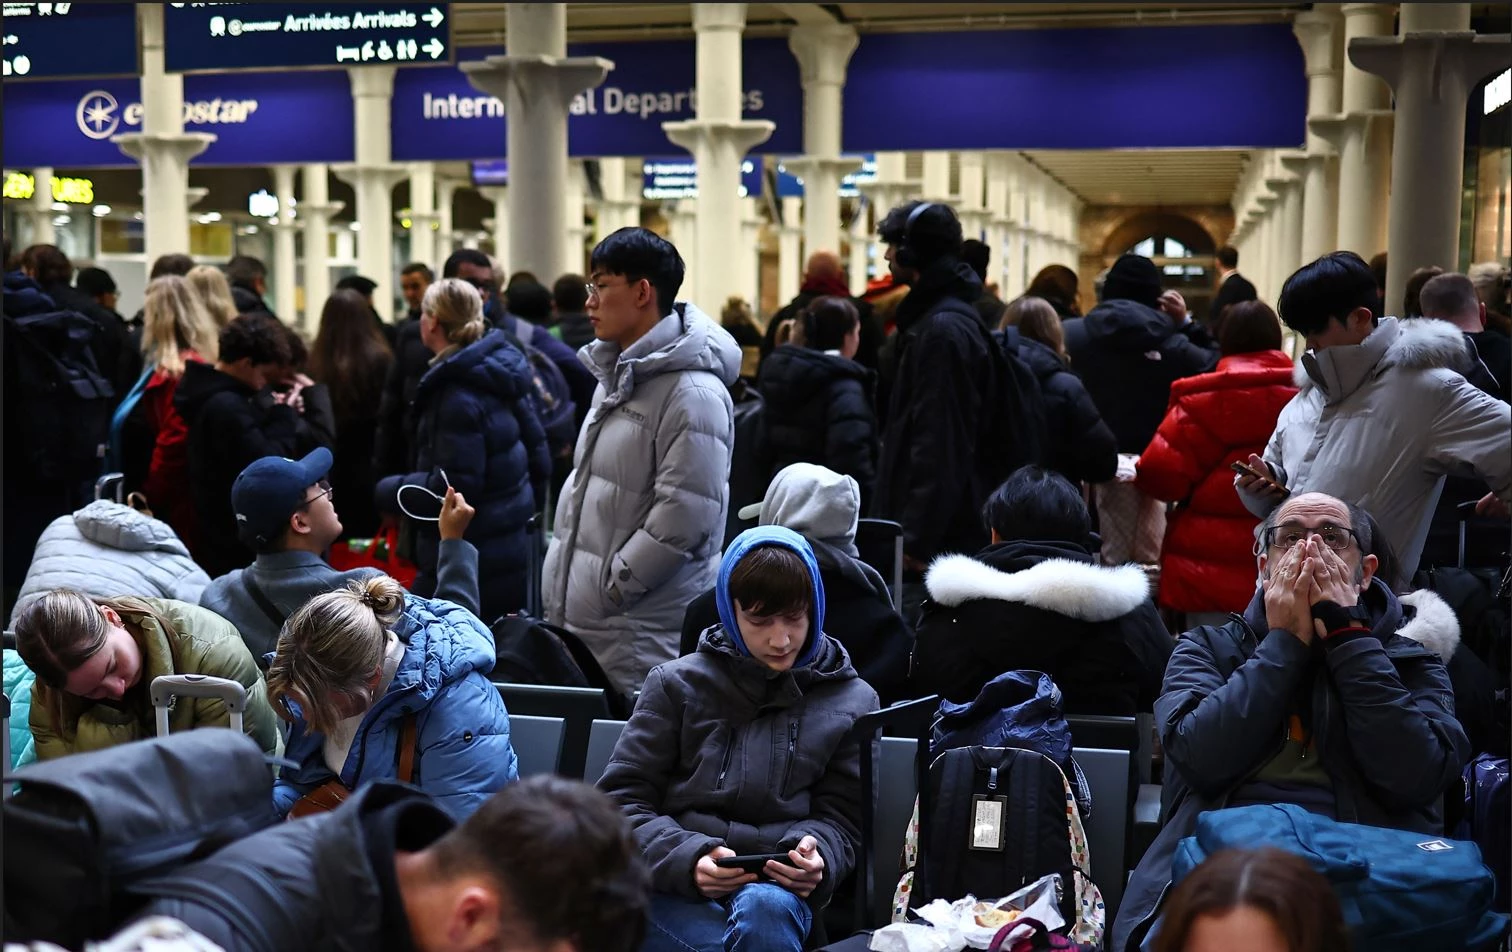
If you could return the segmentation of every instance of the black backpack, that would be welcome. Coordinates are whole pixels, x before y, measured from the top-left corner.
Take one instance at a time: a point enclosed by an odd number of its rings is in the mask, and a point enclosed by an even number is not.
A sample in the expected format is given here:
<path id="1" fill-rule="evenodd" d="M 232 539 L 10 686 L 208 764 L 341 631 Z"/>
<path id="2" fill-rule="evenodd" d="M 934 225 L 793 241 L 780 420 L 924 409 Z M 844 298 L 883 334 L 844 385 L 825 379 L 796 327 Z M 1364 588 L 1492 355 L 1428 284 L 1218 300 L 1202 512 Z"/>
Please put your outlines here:
<path id="1" fill-rule="evenodd" d="M 1046 409 L 1038 377 L 1017 352 L 1007 333 L 999 331 L 991 334 L 1003 359 L 1000 396 L 997 405 L 1001 414 L 999 438 L 1008 441 L 1006 445 L 1018 449 L 1003 463 L 1009 467 L 1004 476 L 1023 465 L 1042 464 L 1046 459 L 1049 440 L 1046 424 Z"/>
<path id="2" fill-rule="evenodd" d="M 5 941 L 44 941 L 79 949 L 87 941 L 105 938 L 144 903 L 133 888 L 211 854 L 228 844 L 278 822 L 272 803 L 272 775 L 260 746 L 244 734 L 221 728 L 204 728 L 33 764 L 14 775 L 20 790 L 3 804 Z"/>
<path id="3" fill-rule="evenodd" d="M 611 717 L 621 719 L 628 717 L 631 705 L 605 673 L 589 648 L 573 633 L 525 614 L 502 616 L 492 627 L 496 649 L 496 664 L 490 677 L 494 682 L 571 687 L 599 688 L 604 690 Z"/>
<path id="4" fill-rule="evenodd" d="M 90 345 L 101 329 L 85 315 L 70 311 L 55 311 L 3 319 L 6 374 L 8 470 L 14 465 L 42 483 L 73 484 L 92 480 L 101 473 L 113 411 L 114 389 L 97 365 Z"/>
<path id="5" fill-rule="evenodd" d="M 909 906 L 916 909 L 937 898 L 954 901 L 970 893 L 984 900 L 1005 897 L 1049 874 L 1060 876 L 1060 910 L 1067 924 L 1102 935 L 1101 898 L 1090 878 L 1084 830 L 1065 775 L 1052 760 L 1039 752 L 1015 748 L 973 746 L 946 750 L 932 761 L 928 775 L 930 815 L 921 825 L 919 853 Z"/>
<path id="6" fill-rule="evenodd" d="M 550 357 L 529 343 L 528 338 L 535 327 L 517 318 L 507 317 L 500 324 L 501 329 L 524 354 L 531 369 L 534 394 L 531 403 L 545 431 L 551 456 L 553 460 L 569 454 L 575 449 L 577 436 L 576 406 L 564 373 Z"/>

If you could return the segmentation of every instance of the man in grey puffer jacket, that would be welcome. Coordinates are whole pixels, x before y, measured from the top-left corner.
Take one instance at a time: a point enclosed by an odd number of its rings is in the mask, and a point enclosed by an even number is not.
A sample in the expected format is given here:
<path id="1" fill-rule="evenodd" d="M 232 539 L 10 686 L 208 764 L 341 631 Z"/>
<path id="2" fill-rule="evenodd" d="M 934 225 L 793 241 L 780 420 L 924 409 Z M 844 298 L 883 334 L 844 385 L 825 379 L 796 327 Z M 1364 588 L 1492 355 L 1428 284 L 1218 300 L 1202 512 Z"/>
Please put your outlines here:
<path id="1" fill-rule="evenodd" d="M 624 227 L 602 240 L 591 255 L 593 290 L 586 305 L 598 339 L 578 353 L 599 381 L 592 408 L 577 441 L 573 470 L 556 511 L 554 532 L 542 574 L 546 621 L 568 628 L 584 640 L 614 683 L 628 693 L 638 689 L 652 667 L 676 656 L 682 619 L 688 603 L 714 583 L 729 497 L 728 479 L 733 443 L 733 406 L 727 387 L 738 378 L 742 352 L 730 334 L 689 303 L 672 303 L 683 281 L 684 265 L 674 246 L 646 229 Z"/>
<path id="2" fill-rule="evenodd" d="M 1286 281 L 1278 302 L 1281 319 L 1307 341 L 1296 382 L 1301 389 L 1281 413 L 1263 457 L 1252 455 L 1248 463 L 1260 476 L 1241 475 L 1234 480 L 1241 499 L 1252 513 L 1262 518 L 1290 494 L 1319 491 L 1370 511 L 1399 552 L 1398 578 L 1385 580 L 1396 590 L 1406 587 L 1416 569 L 1446 474 L 1474 475 L 1490 489 L 1477 511 L 1506 516 L 1506 504 L 1512 501 L 1512 408 L 1470 385 L 1461 373 L 1468 368 L 1464 340 L 1458 329 L 1442 321 L 1376 318 L 1375 279 L 1364 261 L 1351 252 L 1335 252 L 1301 268 Z"/>

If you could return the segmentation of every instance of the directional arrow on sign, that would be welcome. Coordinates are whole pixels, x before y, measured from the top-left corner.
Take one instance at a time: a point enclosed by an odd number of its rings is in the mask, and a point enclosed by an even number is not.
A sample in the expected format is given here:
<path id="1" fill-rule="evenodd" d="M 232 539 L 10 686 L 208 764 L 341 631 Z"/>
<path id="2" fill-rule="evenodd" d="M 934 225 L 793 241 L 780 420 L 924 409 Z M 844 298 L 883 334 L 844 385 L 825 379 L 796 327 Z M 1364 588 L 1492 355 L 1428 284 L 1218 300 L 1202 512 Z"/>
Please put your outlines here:
<path id="1" fill-rule="evenodd" d="M 445 50 L 445 46 L 438 39 L 433 37 L 430 41 L 421 48 L 425 51 L 429 53 L 432 59 L 438 59 Z"/>
<path id="2" fill-rule="evenodd" d="M 425 20 L 434 28 L 438 27 L 444 20 L 444 14 L 437 8 L 433 6 L 428 13 L 421 17 Z"/>

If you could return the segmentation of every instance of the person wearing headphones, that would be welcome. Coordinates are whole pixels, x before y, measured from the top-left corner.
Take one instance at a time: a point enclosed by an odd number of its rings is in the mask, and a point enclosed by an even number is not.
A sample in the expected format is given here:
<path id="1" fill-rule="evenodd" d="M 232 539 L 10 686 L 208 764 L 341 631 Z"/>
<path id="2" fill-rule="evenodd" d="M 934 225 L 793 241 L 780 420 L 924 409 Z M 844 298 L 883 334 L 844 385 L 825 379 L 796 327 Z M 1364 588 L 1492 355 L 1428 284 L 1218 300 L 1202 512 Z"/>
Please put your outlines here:
<path id="1" fill-rule="evenodd" d="M 316 596 L 383 573 L 374 567 L 339 571 L 326 562 L 323 555 L 344 531 L 335 507 L 334 492 L 327 478 L 334 459 L 329 449 L 319 448 L 298 460 L 269 455 L 253 462 L 235 479 L 231 495 L 241 540 L 257 553 L 254 564 L 214 579 L 203 591 L 199 604 L 232 622 L 261 668 L 266 670 L 285 620 Z M 457 604 L 476 615 L 479 610 L 478 551 L 463 536 L 475 511 L 455 488 L 448 487 L 441 508 L 438 523 L 440 537 L 436 597 Z"/>
<path id="2" fill-rule="evenodd" d="M 989 494 L 1016 465 L 1033 461 L 1030 451 L 1012 438 L 1023 429 L 1011 415 L 1022 411 L 1005 359 L 974 304 L 982 294 L 981 279 L 962 258 L 962 227 L 954 211 L 944 204 L 915 201 L 893 208 L 878 227 L 893 277 L 911 288 L 896 310 L 897 333 L 886 401 L 878 401 L 887 414 L 872 514 L 901 523 L 904 535 L 905 603 L 918 596 L 925 567 L 942 552 L 977 552 L 989 543 L 978 514 Z"/>

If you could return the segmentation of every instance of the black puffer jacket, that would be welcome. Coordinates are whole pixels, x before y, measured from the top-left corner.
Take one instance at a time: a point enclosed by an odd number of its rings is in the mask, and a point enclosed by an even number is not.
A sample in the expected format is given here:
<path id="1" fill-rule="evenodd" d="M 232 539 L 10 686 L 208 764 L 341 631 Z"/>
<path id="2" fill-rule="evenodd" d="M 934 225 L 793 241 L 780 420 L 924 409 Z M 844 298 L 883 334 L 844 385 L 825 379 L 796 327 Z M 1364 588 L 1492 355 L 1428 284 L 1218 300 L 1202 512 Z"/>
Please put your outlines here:
<path id="1" fill-rule="evenodd" d="M 149 901 L 139 916 L 166 916 L 180 921 L 227 952 L 280 952 L 291 949 L 325 952 L 393 948 L 392 936 L 408 934 L 408 922 L 395 884 L 394 853 L 424 849 L 453 828 L 454 821 L 424 793 L 392 781 L 377 781 L 365 786 L 335 811 L 263 830 L 141 888 Z"/>
<path id="2" fill-rule="evenodd" d="M 115 391 L 115 399 L 118 403 L 129 391 L 140 374 L 140 357 L 131 353 L 127 327 L 120 315 L 98 303 L 93 297 L 65 283 L 61 282 L 42 288 L 43 293 L 52 298 L 59 310 L 69 310 L 84 314 L 100 328 L 89 348 L 94 354 L 97 368 L 111 383 Z"/>
<path id="3" fill-rule="evenodd" d="M 740 854 L 786 851 L 807 835 L 815 836 L 826 865 L 823 880 L 809 899 L 816 908 L 826 904 L 835 887 L 854 867 L 860 816 L 859 742 L 845 740 L 856 718 L 877 709 L 877 694 L 858 677 L 843 647 L 825 635 L 812 664 L 780 673 L 739 652 L 721 626 L 705 632 L 697 652 L 653 668 L 598 786 L 623 807 L 651 871 L 654 891 L 699 899 L 692 872 L 699 858 L 721 844 Z"/>
<path id="4" fill-rule="evenodd" d="M 1097 483 L 1112 480 L 1116 472 L 1118 448 L 1116 437 L 1103 419 L 1080 377 L 1049 347 L 1042 343 L 1022 337 L 1015 327 L 1001 332 L 1004 346 L 1013 348 L 1038 379 L 1046 420 L 1046 465 L 1075 482 Z"/>
<path id="5" fill-rule="evenodd" d="M 926 577 L 930 599 L 919 627 L 914 655 L 914 693 L 937 693 L 960 704 L 974 699 L 987 682 L 1004 672 L 1029 669 L 1047 673 L 1062 690 L 1067 713 L 1127 716 L 1152 710 L 1173 644 L 1151 600 L 1147 576 L 1134 565 L 1112 568 L 1098 565 L 1083 547 L 1068 543 L 1011 542 L 992 545 L 974 557 L 955 555 L 936 560 Z"/>
<path id="6" fill-rule="evenodd" d="M 277 318 L 262 296 L 254 289 L 243 285 L 233 284 L 231 290 L 233 301 L 239 314 L 262 314 Z"/>
<path id="7" fill-rule="evenodd" d="M 374 473 L 380 477 L 409 471 L 414 463 L 414 442 L 416 421 L 413 416 L 414 398 L 420 382 L 435 355 L 421 340 L 418 318 L 412 318 L 399 325 L 395 334 L 394 359 L 385 382 L 380 403 L 374 451 Z"/>
<path id="8" fill-rule="evenodd" d="M 864 501 L 869 499 L 875 483 L 879 448 L 874 403 L 874 373 L 851 359 L 794 345 L 781 345 L 761 365 L 756 386 L 764 398 L 767 447 L 772 462 L 769 477 L 796 461 L 814 463 L 857 479 Z"/>
<path id="9" fill-rule="evenodd" d="M 201 543 L 197 559 L 212 579 L 253 562 L 254 552 L 240 542 L 231 501 L 232 483 L 247 465 L 267 455 L 297 458 L 320 445 L 330 445 L 333 427 L 328 393 L 321 384 L 305 389 L 307 420 L 286 405 L 275 404 L 234 377 L 215 369 L 211 364 L 190 361 L 175 393 L 174 406 L 189 426 L 188 451 L 195 506 L 200 521 Z"/>
<path id="10" fill-rule="evenodd" d="M 980 282 L 968 264 L 947 257 L 926 268 L 897 309 L 896 373 L 889 397 L 873 514 L 903 524 L 906 555 L 925 563 L 941 552 L 977 552 L 988 540 L 980 518 L 981 504 L 1006 474 L 1005 454 L 1016 448 L 1001 445 L 999 416 L 1013 409 L 1004 405 L 1004 355 L 973 305 L 981 292 Z"/>
<path id="11" fill-rule="evenodd" d="M 1178 327 L 1169 316 L 1134 300 L 1112 299 L 1099 304 L 1085 318 L 1066 320 L 1063 325 L 1067 350 L 1096 407 L 1116 437 L 1120 453 L 1141 454 L 1165 417 L 1172 380 L 1214 370 L 1220 353 L 1206 329 L 1192 320 Z"/>

